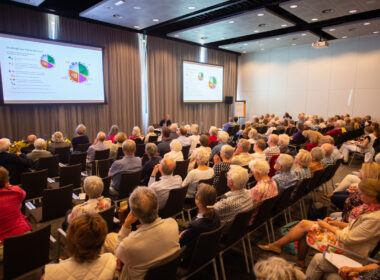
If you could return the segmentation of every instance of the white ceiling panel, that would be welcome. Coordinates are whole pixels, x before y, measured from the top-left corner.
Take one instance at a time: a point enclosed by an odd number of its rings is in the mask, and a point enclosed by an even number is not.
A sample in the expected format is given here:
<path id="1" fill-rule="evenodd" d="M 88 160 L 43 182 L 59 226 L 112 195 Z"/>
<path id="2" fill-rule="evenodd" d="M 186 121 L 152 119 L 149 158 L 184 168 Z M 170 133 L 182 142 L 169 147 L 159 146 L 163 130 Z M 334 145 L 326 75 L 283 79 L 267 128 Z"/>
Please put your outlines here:
<path id="1" fill-rule="evenodd" d="M 280 36 L 276 36 L 264 39 L 255 40 L 220 46 L 220 48 L 228 50 L 242 53 L 257 52 L 265 51 L 265 50 L 278 48 L 295 46 L 300 45 L 311 44 L 319 39 L 319 37 L 309 32 L 300 32 L 296 33 L 292 33 Z"/>
<path id="2" fill-rule="evenodd" d="M 314 22 L 321 21 L 344 16 L 357 13 L 360 13 L 372 10 L 380 9 L 380 0 L 293 0 L 280 4 L 280 7 L 309 23 Z"/>
<path id="3" fill-rule="evenodd" d="M 29 5 L 34 6 L 39 6 L 41 3 L 45 1 L 46 0 L 11 0 L 11 1 L 20 3 Z"/>
<path id="4" fill-rule="evenodd" d="M 227 0 L 144 0 L 105 0 L 80 13 L 80 16 L 108 23 L 135 29 L 141 29 L 158 24 L 162 22 L 188 14 L 209 7 L 225 2 Z"/>
<path id="5" fill-rule="evenodd" d="M 278 16 L 271 13 L 264 9 L 260 9 L 253 11 L 244 13 L 221 20 L 191 28 L 167 34 L 167 36 L 173 37 L 202 44 L 238 37 L 258 33 L 289 27 L 294 25 L 292 22 L 285 20 Z"/>
<path id="6" fill-rule="evenodd" d="M 379 35 L 380 29 L 380 18 L 375 19 L 353 22 L 345 24 L 323 28 L 323 31 L 339 39 L 344 39 L 348 38 L 365 36 L 372 35 Z"/>

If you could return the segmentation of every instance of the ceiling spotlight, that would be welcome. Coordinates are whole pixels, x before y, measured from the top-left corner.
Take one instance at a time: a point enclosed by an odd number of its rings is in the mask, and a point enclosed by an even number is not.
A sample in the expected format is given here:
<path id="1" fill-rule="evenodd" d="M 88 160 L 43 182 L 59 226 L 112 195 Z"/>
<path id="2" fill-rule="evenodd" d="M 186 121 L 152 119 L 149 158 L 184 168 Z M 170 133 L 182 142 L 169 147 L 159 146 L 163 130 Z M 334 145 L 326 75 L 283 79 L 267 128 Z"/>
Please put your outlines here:
<path id="1" fill-rule="evenodd" d="M 140 26 L 136 25 L 133 27 L 136 29 L 140 29 Z"/>
<path id="2" fill-rule="evenodd" d="M 276 38 L 276 40 L 281 40 L 281 38 Z"/>
<path id="3" fill-rule="evenodd" d="M 332 28 L 328 30 L 331 31 L 331 32 L 336 30 L 334 29 L 336 28 Z"/>
<path id="4" fill-rule="evenodd" d="M 224 48 L 229 49 L 229 47 L 227 46 Z"/>
<path id="5" fill-rule="evenodd" d="M 153 19 L 154 22 L 158 22 L 159 20 L 160 19 L 155 19 L 157 18 Z"/>
<path id="6" fill-rule="evenodd" d="M 259 24 L 258 27 L 265 27 L 267 25 L 263 23 L 261 24 Z"/>
<path id="7" fill-rule="evenodd" d="M 219 39 L 223 40 L 226 38 L 222 37 Z"/>
<path id="8" fill-rule="evenodd" d="M 310 20 L 314 22 L 319 20 L 317 19 L 319 18 L 314 18 Z"/>
<path id="9" fill-rule="evenodd" d="M 117 6 L 119 6 L 125 3 L 125 0 L 121 0 L 117 2 L 114 4 Z"/>
<path id="10" fill-rule="evenodd" d="M 249 44 L 247 43 L 242 44 L 245 46 L 246 46 Z"/>
<path id="11" fill-rule="evenodd" d="M 376 34 L 380 33 L 378 32 L 380 31 L 374 31 L 371 33 Z"/>
<path id="12" fill-rule="evenodd" d="M 231 24 L 233 24 L 235 22 L 232 20 L 228 22 Z"/>
<path id="13" fill-rule="evenodd" d="M 202 37 L 199 39 L 204 40 L 208 39 L 208 37 Z"/>
<path id="14" fill-rule="evenodd" d="M 259 33 L 259 30 L 254 30 L 254 33 Z"/>
<path id="15" fill-rule="evenodd" d="M 287 27 L 287 24 L 282 24 L 281 27 Z"/>
<path id="16" fill-rule="evenodd" d="M 134 6 L 133 9 L 138 10 L 142 9 L 141 8 L 140 6 Z"/>
<path id="17" fill-rule="evenodd" d="M 300 34 L 303 36 L 304 36 L 308 35 L 305 33 Z"/>
<path id="18" fill-rule="evenodd" d="M 346 39 L 347 37 L 348 36 L 343 36 L 342 39 Z"/>
<path id="19" fill-rule="evenodd" d="M 114 14 L 113 17 L 119 19 L 124 18 L 122 16 L 118 14 Z"/>
<path id="20" fill-rule="evenodd" d="M 257 16 L 260 16 L 258 17 L 263 16 L 265 15 L 262 13 L 258 13 Z"/>
<path id="21" fill-rule="evenodd" d="M 290 9 L 291 7 L 293 9 L 298 7 L 298 5 L 290 5 Z"/>
<path id="22" fill-rule="evenodd" d="M 327 9 L 320 11 L 324 14 L 329 14 L 334 12 L 334 10 L 332 9 Z"/>
<path id="23" fill-rule="evenodd" d="M 259 50 L 263 51 L 266 49 L 262 48 Z"/>
<path id="24" fill-rule="evenodd" d="M 113 8 L 112 6 L 107 6 L 106 8 L 110 10 L 114 9 Z"/>
<path id="25" fill-rule="evenodd" d="M 349 13 L 352 14 L 357 12 L 357 10 L 350 10 Z"/>
<path id="26" fill-rule="evenodd" d="M 372 24 L 370 22 L 366 22 L 362 24 L 366 26 Z"/>
<path id="27" fill-rule="evenodd" d="M 196 8 L 193 6 L 189 6 L 188 9 L 190 10 L 194 10 Z"/>
<path id="28" fill-rule="evenodd" d="M 175 34 L 174 37 L 178 38 L 180 36 L 177 34 Z"/>
<path id="29" fill-rule="evenodd" d="M 296 46 L 295 42 L 294 44 L 293 42 L 292 46 Z"/>

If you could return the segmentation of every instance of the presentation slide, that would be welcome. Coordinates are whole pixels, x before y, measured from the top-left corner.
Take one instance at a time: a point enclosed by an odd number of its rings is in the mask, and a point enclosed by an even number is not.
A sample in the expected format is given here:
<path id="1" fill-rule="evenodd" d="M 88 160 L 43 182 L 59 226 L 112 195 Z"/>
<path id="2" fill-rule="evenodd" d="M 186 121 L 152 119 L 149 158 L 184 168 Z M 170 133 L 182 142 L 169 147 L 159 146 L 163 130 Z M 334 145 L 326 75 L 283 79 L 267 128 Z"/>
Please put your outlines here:
<path id="1" fill-rule="evenodd" d="M 215 65 L 205 64 L 187 61 L 183 61 L 183 102 L 193 103 L 216 102 L 223 102 L 223 67 Z"/>
<path id="2" fill-rule="evenodd" d="M 85 46 L 73 44 L 9 35 L 0 33 L 0 62 L 3 100 L 5 104 L 27 104 L 50 103 L 104 103 L 104 96 L 103 57 L 102 48 Z"/>

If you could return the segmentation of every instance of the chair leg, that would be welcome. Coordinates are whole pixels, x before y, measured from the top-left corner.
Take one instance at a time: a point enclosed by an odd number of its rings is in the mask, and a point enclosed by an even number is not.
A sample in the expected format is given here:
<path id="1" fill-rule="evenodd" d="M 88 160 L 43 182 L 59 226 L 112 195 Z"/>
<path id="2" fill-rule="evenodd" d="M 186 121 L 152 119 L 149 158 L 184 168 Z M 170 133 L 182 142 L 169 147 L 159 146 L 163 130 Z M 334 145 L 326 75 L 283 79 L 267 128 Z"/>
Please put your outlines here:
<path id="1" fill-rule="evenodd" d="M 220 252 L 219 255 L 219 259 L 221 268 L 222 278 L 224 280 L 226 280 L 225 270 L 223 260 L 222 252 Z"/>
<path id="2" fill-rule="evenodd" d="M 189 222 L 191 222 L 191 210 L 188 209 L 187 211 Z"/>
<path id="3" fill-rule="evenodd" d="M 269 232 L 268 225 L 267 221 L 265 222 L 265 226 L 268 242 L 269 244 L 271 241 Z"/>
<path id="4" fill-rule="evenodd" d="M 275 240 L 275 237 L 273 223 L 273 218 L 270 218 L 269 220 L 271 231 L 271 235 L 272 233 L 273 240 Z"/>
<path id="5" fill-rule="evenodd" d="M 291 207 L 289 207 L 288 210 L 289 221 L 292 222 L 291 211 Z"/>
<path id="6" fill-rule="evenodd" d="M 184 223 L 185 221 L 184 211 L 181 212 L 182 220 Z"/>
<path id="7" fill-rule="evenodd" d="M 249 265 L 247 252 L 245 243 L 244 239 L 246 238 L 242 237 L 242 244 L 244 256 L 247 270 L 248 274 L 250 271 Z"/>
<path id="8" fill-rule="evenodd" d="M 287 210 L 286 208 L 283 212 L 284 217 L 286 224 L 288 224 L 287 211 L 285 210 Z"/>
<path id="9" fill-rule="evenodd" d="M 212 262 L 213 262 L 213 266 L 214 270 L 215 280 L 219 280 L 217 266 L 215 257 Z"/>
<path id="10" fill-rule="evenodd" d="M 250 233 L 247 233 L 246 237 L 248 242 L 248 247 L 250 255 L 251 263 L 251 267 L 253 273 L 254 270 L 254 261 L 252 247 L 250 239 Z"/>

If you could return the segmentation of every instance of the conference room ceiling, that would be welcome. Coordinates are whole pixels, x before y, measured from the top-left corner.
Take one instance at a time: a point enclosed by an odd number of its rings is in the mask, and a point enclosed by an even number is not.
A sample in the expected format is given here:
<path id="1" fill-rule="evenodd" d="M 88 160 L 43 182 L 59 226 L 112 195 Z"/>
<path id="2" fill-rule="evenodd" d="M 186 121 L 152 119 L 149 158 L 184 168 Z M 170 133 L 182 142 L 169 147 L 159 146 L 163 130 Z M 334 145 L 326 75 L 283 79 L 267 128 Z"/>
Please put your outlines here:
<path id="1" fill-rule="evenodd" d="M 6 0 L 5 2 L 14 5 L 27 7 L 54 14 L 110 25 L 145 34 L 179 41 L 183 41 L 211 48 L 242 53 L 246 52 L 261 51 L 260 43 L 265 45 L 264 50 L 292 45 L 310 44 L 320 38 L 330 41 L 344 37 L 371 36 L 379 35 L 380 0 L 232 0 L 228 1 L 222 0 L 85 0 Z M 38 2 L 43 2 L 37 7 L 32 7 Z M 293 40 L 294 36 L 300 36 L 300 38 Z M 370 25 L 362 25 L 368 21 Z"/>

